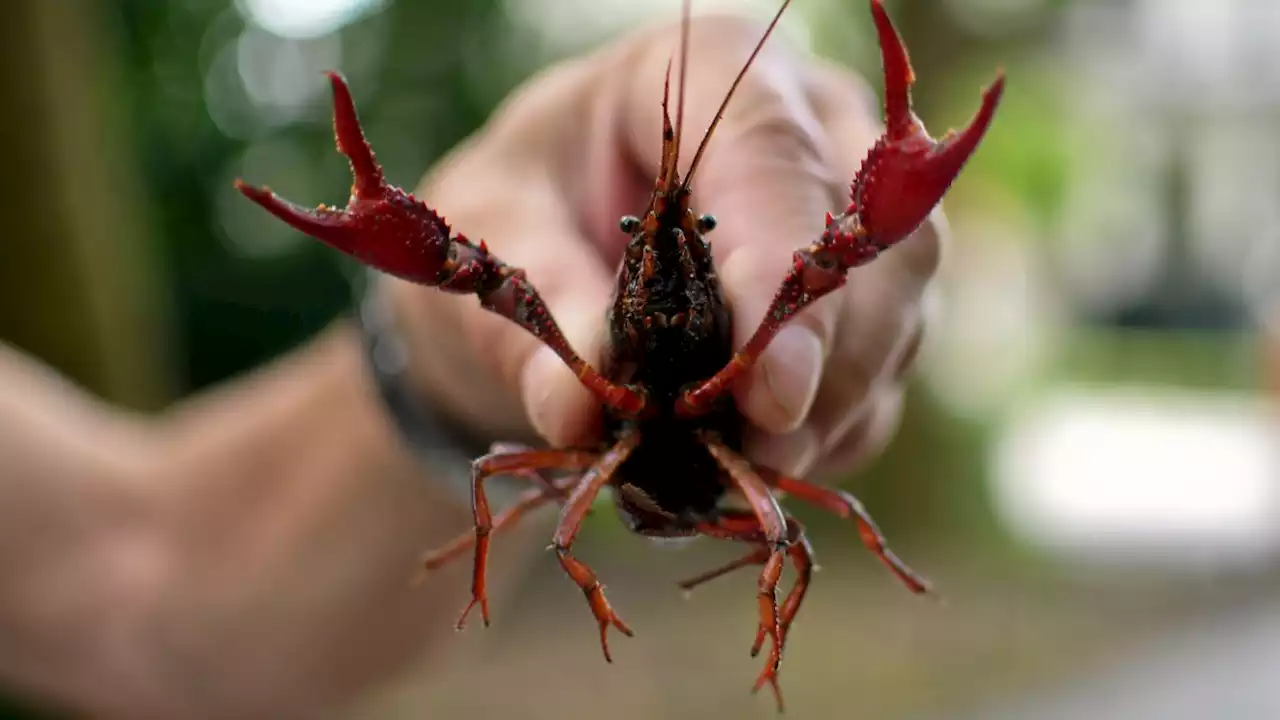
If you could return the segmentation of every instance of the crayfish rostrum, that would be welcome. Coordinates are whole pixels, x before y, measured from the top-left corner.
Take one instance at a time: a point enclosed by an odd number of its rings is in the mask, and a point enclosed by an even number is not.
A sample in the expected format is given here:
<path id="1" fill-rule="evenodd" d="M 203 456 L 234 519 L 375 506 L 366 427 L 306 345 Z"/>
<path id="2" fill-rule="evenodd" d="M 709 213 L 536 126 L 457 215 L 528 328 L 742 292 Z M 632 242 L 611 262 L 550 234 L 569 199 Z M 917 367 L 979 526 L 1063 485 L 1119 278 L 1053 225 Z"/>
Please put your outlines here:
<path id="1" fill-rule="evenodd" d="M 741 567 L 763 565 L 758 584 L 759 626 L 752 652 L 758 654 L 768 636 L 772 650 L 754 688 L 770 683 L 781 707 L 777 676 L 787 633 L 804 599 L 814 563 L 803 526 L 778 506 L 777 491 L 854 521 L 862 541 L 913 593 L 928 593 L 930 585 L 895 556 L 858 500 L 848 493 L 784 476 L 741 455 L 743 420 L 728 389 L 751 368 L 785 322 L 844 283 L 850 269 L 870 262 L 914 231 L 942 198 L 988 129 L 1003 91 L 1003 74 L 983 93 L 981 108 L 966 129 L 934 141 L 911 109 L 910 88 L 915 79 L 905 49 L 880 0 L 870 0 L 885 72 L 885 129 L 852 180 L 849 205 L 837 215 L 827 214 L 822 235 L 794 253 L 792 265 L 755 333 L 735 350 L 708 237 L 716 222 L 691 208 L 691 180 L 732 95 L 791 0 L 785 1 L 731 86 L 682 179 L 677 168 L 685 98 L 680 87 L 674 126 L 669 112 L 671 66 L 664 89 L 661 164 L 648 207 L 641 216 L 621 218 L 620 230 L 631 237 L 620 263 L 614 300 L 606 312 L 611 346 L 600 370 L 587 363 L 570 347 L 538 293 L 521 270 L 505 264 L 480 243 L 455 233 L 438 212 L 386 181 L 364 137 L 348 87 L 340 75 L 331 72 L 337 148 L 349 158 L 355 181 L 346 208 L 300 208 L 267 191 L 236 182 L 248 198 L 294 227 L 380 271 L 452 293 L 475 294 L 484 307 L 515 322 L 553 349 L 605 407 L 605 439 L 598 447 L 538 449 L 502 445 L 473 463 L 472 492 L 475 529 L 426 558 L 430 570 L 474 547 L 473 597 L 458 623 L 477 605 L 487 625 L 486 564 L 491 536 L 533 507 L 553 501 L 563 504 L 553 546 L 563 569 L 584 592 L 598 625 L 605 658 L 609 659 L 608 628 L 633 634 L 608 602 L 594 572 L 572 554 L 572 546 L 587 512 L 602 489 L 611 486 L 617 507 L 633 532 L 655 538 L 707 536 L 737 541 L 753 547 L 743 558 L 681 584 L 687 589 Z M 514 474 L 536 482 L 512 507 L 493 517 L 483 488 L 486 478 Z M 798 572 L 796 583 L 779 608 L 776 589 L 787 558 Z M 679 71 L 682 79 L 688 47 L 689 1 L 685 0 Z M 744 501 L 749 510 L 732 509 L 726 499 Z M 568 472 L 558 480 L 547 480 L 543 471 Z"/>

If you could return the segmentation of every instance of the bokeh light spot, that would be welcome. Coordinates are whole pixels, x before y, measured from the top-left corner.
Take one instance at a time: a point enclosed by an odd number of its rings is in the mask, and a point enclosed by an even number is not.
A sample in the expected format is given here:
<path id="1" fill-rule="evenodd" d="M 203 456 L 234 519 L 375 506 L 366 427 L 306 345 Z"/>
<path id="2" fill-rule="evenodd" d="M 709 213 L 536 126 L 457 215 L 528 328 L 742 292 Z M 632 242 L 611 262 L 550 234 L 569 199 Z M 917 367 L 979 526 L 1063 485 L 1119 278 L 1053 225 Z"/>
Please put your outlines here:
<path id="1" fill-rule="evenodd" d="M 382 9 L 386 0 L 239 0 L 238 6 L 243 16 L 260 27 L 281 37 L 298 39 L 313 38 L 328 35 L 357 20 Z"/>

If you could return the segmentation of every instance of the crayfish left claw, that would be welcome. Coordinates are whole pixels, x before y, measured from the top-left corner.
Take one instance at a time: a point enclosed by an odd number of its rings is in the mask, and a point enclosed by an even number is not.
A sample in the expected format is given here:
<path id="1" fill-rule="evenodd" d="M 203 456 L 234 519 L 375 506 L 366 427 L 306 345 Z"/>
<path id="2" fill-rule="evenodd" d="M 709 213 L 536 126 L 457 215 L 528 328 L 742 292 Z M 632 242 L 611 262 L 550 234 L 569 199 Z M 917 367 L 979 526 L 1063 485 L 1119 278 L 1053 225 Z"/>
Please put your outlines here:
<path id="1" fill-rule="evenodd" d="M 934 140 L 912 109 L 910 90 L 915 78 L 905 46 L 884 9 L 882 0 L 870 0 L 882 52 L 885 81 L 885 133 L 868 154 L 851 185 L 851 202 L 842 219 L 851 220 L 840 230 L 866 236 L 872 247 L 885 248 L 902 240 L 920 225 L 947 191 L 987 131 L 1003 92 L 1004 76 L 1002 72 L 983 94 L 982 107 L 964 131 L 948 133 L 941 141 Z"/>
<path id="2" fill-rule="evenodd" d="M 234 185 L 242 194 L 294 228 L 315 238 L 334 248 L 350 254 L 357 252 L 361 236 L 361 228 L 355 223 L 348 212 L 323 206 L 313 209 L 305 208 L 282 198 L 267 188 L 258 188 L 236 178 Z"/>
<path id="3" fill-rule="evenodd" d="M 885 81 L 885 99 L 886 135 L 891 141 L 903 139 L 913 134 L 920 124 L 911 107 L 910 90 L 916 79 L 903 40 L 894 27 L 883 6 L 883 0 L 872 0 L 871 8 L 881 50 Z"/>

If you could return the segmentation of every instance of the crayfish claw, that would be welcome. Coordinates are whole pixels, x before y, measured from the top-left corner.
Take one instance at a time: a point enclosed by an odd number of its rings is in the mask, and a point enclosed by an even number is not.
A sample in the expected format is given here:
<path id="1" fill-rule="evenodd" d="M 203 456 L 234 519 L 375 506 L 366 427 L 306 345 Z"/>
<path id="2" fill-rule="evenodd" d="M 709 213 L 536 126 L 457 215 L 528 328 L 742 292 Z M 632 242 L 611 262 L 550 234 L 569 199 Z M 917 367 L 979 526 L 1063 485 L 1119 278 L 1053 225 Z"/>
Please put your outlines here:
<path id="1" fill-rule="evenodd" d="M 313 209 L 305 208 L 279 196 L 271 190 L 250 185 L 237 177 L 233 184 L 243 195 L 295 229 L 311 236 L 338 250 L 350 253 L 356 248 L 358 237 L 356 229 L 352 227 L 351 217 L 347 211 L 333 209 L 323 205 Z"/>
<path id="2" fill-rule="evenodd" d="M 882 0 L 872 0 L 871 5 L 882 53 L 885 89 L 885 133 L 869 152 L 851 185 L 851 204 L 839 220 L 853 219 L 849 238 L 835 238 L 836 244 L 848 245 L 859 236 L 866 236 L 871 242 L 866 246 L 884 249 L 904 239 L 921 224 L 946 193 L 986 133 L 1003 93 L 1005 75 L 1001 71 L 992 85 L 984 91 L 981 107 L 967 127 L 958 132 L 948 132 L 940 142 L 933 139 L 912 108 L 910 90 L 915 78 L 905 46 L 884 9 Z M 867 253 L 845 251 L 850 258 L 865 261 Z"/>
<path id="3" fill-rule="evenodd" d="M 349 159 L 354 179 L 352 194 L 358 197 L 375 197 L 382 190 L 385 183 L 382 169 L 377 163 L 373 152 L 364 135 L 350 90 L 343 76 L 338 71 L 329 71 L 325 73 L 330 80 L 333 92 L 335 137 L 338 150 Z"/>
<path id="4" fill-rule="evenodd" d="M 885 81 L 884 92 L 885 96 L 886 134 L 891 141 L 911 136 L 920 124 L 912 109 L 910 90 L 915 81 L 915 77 L 904 42 L 893 25 L 883 5 L 883 0 L 871 0 L 871 9 L 881 50 Z"/>
<path id="5" fill-rule="evenodd" d="M 983 92 L 981 106 L 967 127 L 960 131 L 951 130 L 936 144 L 934 154 L 930 161 L 934 176 L 941 178 L 946 177 L 948 186 L 974 151 L 993 120 L 995 111 L 1003 94 L 1005 79 L 1004 71 L 998 71 L 996 78 Z"/>

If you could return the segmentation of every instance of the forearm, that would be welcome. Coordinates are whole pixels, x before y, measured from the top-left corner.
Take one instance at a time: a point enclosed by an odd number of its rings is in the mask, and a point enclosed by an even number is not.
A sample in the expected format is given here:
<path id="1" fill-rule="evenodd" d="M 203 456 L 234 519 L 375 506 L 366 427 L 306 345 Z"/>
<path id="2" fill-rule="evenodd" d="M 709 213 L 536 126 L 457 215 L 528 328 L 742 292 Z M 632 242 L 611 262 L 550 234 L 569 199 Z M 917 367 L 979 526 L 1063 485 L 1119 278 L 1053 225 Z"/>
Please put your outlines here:
<path id="1" fill-rule="evenodd" d="M 469 509 L 451 492 L 432 483 L 403 449 L 376 396 L 353 329 L 344 325 L 274 367 L 178 408 L 166 424 L 165 517 L 176 564 L 154 628 L 166 653 L 187 662 L 173 682 L 216 682 L 202 702 L 208 708 L 230 696 L 252 708 L 290 711 L 295 703 L 326 703 L 382 676 L 449 627 L 466 582 L 458 577 L 456 593 L 414 592 L 408 585 L 422 553 L 435 543 L 469 528 Z"/>
<path id="2" fill-rule="evenodd" d="M 134 684 L 122 675 L 122 668 L 103 660 L 106 639 L 119 619 L 115 613 L 132 605 L 156 569 L 154 555 L 146 551 L 154 527 L 143 482 L 151 449 L 143 424 L 93 403 L 83 392 L 33 361 L 0 345 L 0 682 L 64 701 L 101 696 L 106 687 Z"/>
<path id="3" fill-rule="evenodd" d="M 432 483 L 401 446 L 368 379 L 356 334 L 344 325 L 272 367 L 177 407 L 150 428 L 119 427 L 115 416 L 83 410 L 84 400 L 47 388 L 25 405 L 43 408 L 60 396 L 65 416 L 39 423 L 0 416 L 0 425 L 38 434 L 0 447 L 27 456 L 7 486 L 30 487 L 38 505 L 49 485 L 68 484 L 65 502 L 84 506 L 80 513 L 101 526 L 77 536 L 67 524 L 76 513 L 51 506 L 37 530 L 28 509 L 27 532 L 12 531 L 0 517 L 0 569 L 29 568 L 28 607 L 78 600 L 64 624 L 29 615 L 19 623 L 32 634 L 32 648 L 0 647 L 0 664 L 24 684 L 51 687 L 55 694 L 130 717 L 312 716 L 392 673 L 449 627 L 466 591 L 465 567 L 442 573 L 433 585 L 416 592 L 408 584 L 423 550 L 469 527 L 469 509 L 451 492 Z M 0 489 L 0 513 L 24 514 L 15 504 L 8 489 Z M 97 417 L 76 422 L 76 413 Z"/>

